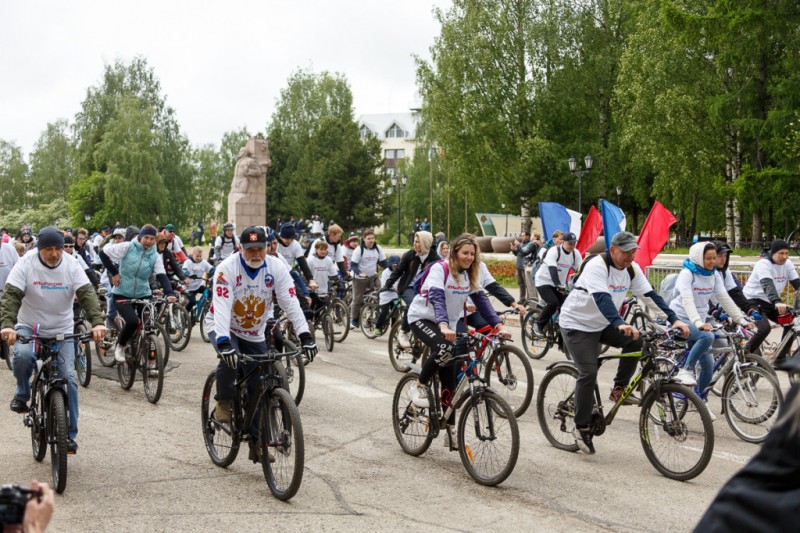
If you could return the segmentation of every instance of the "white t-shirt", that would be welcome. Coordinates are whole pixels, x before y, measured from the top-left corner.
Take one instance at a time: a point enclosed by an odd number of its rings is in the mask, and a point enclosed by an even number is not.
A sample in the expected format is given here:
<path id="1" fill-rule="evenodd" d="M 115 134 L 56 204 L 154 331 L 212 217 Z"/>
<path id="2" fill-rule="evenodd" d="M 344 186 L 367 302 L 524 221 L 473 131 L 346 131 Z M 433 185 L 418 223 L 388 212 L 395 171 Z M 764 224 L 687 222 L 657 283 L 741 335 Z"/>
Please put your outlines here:
<path id="1" fill-rule="evenodd" d="M 386 258 L 382 250 L 376 245 L 372 249 L 364 248 L 360 246 L 353 250 L 352 258 L 351 262 L 358 264 L 360 273 L 369 276 L 377 274 L 377 265 L 379 261 L 385 261 Z"/>
<path id="2" fill-rule="evenodd" d="M 489 285 L 497 281 L 495 279 L 491 274 L 486 264 L 482 260 L 479 264 L 479 285 L 483 290 Z M 468 310 L 467 314 L 470 315 L 478 311 L 477 310 L 473 311 Z"/>
<path id="3" fill-rule="evenodd" d="M 321 258 L 315 254 L 311 254 L 307 259 L 308 264 L 313 274 L 313 280 L 318 284 L 317 294 L 323 296 L 327 295 L 329 291 L 328 289 L 329 277 L 338 277 L 338 271 L 330 256 L 326 256 Z"/>
<path id="4" fill-rule="evenodd" d="M 392 302 L 397 299 L 398 296 L 396 290 L 387 290 L 389 291 L 379 292 L 379 304 L 382 305 Z M 380 280 L 382 288 L 385 285 L 392 272 L 389 268 L 385 268 L 382 273 Z"/>
<path id="5" fill-rule="evenodd" d="M 304 251 L 301 245 L 294 239 L 288 247 L 283 245 L 279 240 L 277 250 L 278 255 L 282 256 L 290 265 L 294 266 L 296 258 L 304 256 Z"/>
<path id="6" fill-rule="evenodd" d="M 558 271 L 559 286 L 566 286 L 567 277 L 570 269 L 577 271 L 580 266 L 582 259 L 580 252 L 575 248 L 572 253 L 566 252 L 560 245 L 552 247 L 548 250 L 540 268 L 538 270 L 534 279 L 535 284 L 537 287 L 546 285 L 553 286 L 553 281 L 551 276 L 549 267 L 556 267 Z"/>
<path id="7" fill-rule="evenodd" d="M 328 244 L 328 257 L 330 255 L 335 264 L 343 262 L 346 252 L 345 247 L 341 239 L 337 244 Z M 310 247 L 311 251 L 309 255 L 313 254 L 316 249 L 316 243 L 319 241 L 324 240 L 319 238 L 313 241 Z"/>
<path id="8" fill-rule="evenodd" d="M 18 262 L 20 258 L 14 247 L 8 243 L 0 243 L 0 292 L 5 286 L 9 275 L 14 265 Z"/>
<path id="9" fill-rule="evenodd" d="M 760 280 L 765 279 L 772 279 L 778 294 L 782 293 L 788 282 L 799 278 L 795 267 L 789 259 L 782 265 L 776 264 L 766 258 L 762 258 L 756 263 L 750 276 L 742 292 L 747 299 L 759 299 L 766 302 L 770 301 L 761 286 Z"/>
<path id="10" fill-rule="evenodd" d="M 323 225 L 322 221 L 318 220 L 313 220 L 311 226 L 311 233 L 314 234 L 319 234 L 323 233 Z"/>
<path id="11" fill-rule="evenodd" d="M 725 292 L 724 283 L 718 272 L 711 276 L 695 274 L 683 267 L 676 280 L 673 300 L 668 303 L 670 307 L 676 314 L 679 320 L 687 323 L 694 322 L 696 328 L 707 321 L 709 302 L 713 295 L 718 295 Z M 683 303 L 683 295 L 692 294 L 700 322 L 692 321 Z"/>
<path id="12" fill-rule="evenodd" d="M 632 281 L 626 268 L 619 270 L 612 266 L 608 267 L 602 256 L 592 260 L 585 266 L 576 284 L 570 292 L 561 308 L 559 319 L 559 325 L 563 328 L 591 332 L 601 331 L 611 324 L 599 309 L 592 295 L 599 292 L 610 294 L 616 310 L 620 308 L 629 290 L 639 297 L 653 290 L 646 277 L 637 263 L 632 263 L 635 275 Z"/>
<path id="13" fill-rule="evenodd" d="M 202 278 L 203 274 L 209 271 L 213 268 L 206 260 L 202 259 L 198 262 L 194 262 L 190 257 L 182 265 L 182 269 L 184 269 L 191 275 L 199 277 L 197 278 Z M 203 279 L 193 279 L 189 278 L 190 283 L 187 287 L 187 291 L 197 291 L 203 284 Z"/>
<path id="14" fill-rule="evenodd" d="M 238 249 L 240 243 L 238 236 L 232 234 L 231 240 L 228 240 L 224 233 L 218 236 L 213 244 L 214 248 L 219 248 L 218 255 L 219 255 L 218 260 L 221 261 L 226 259 Z"/>
<path id="15" fill-rule="evenodd" d="M 182 252 L 183 244 L 182 240 L 176 233 L 172 239 L 172 240 L 168 242 L 167 247 L 170 251 L 172 251 L 174 256 L 177 252 Z"/>
<path id="16" fill-rule="evenodd" d="M 477 292 L 471 290 L 467 272 L 459 273 L 450 272 L 445 284 L 444 267 L 438 262 L 432 266 L 423 283 L 420 293 L 415 296 L 408 309 L 408 322 L 413 322 L 424 319 L 436 322 L 435 313 L 433 303 L 429 301 L 427 291 L 431 288 L 439 288 L 444 291 L 447 310 L 449 328 L 455 330 L 458 322 L 464 315 L 466 302 L 472 293 Z"/>
<path id="17" fill-rule="evenodd" d="M 58 266 L 51 269 L 40 260 L 38 250 L 34 249 L 22 257 L 15 265 L 8 277 L 7 283 L 19 289 L 25 293 L 17 318 L 17 324 L 32 328 L 38 324 L 40 335 L 47 336 L 73 333 L 73 313 L 72 304 L 77 290 L 90 283 L 80 263 L 72 255 L 64 254 Z"/>

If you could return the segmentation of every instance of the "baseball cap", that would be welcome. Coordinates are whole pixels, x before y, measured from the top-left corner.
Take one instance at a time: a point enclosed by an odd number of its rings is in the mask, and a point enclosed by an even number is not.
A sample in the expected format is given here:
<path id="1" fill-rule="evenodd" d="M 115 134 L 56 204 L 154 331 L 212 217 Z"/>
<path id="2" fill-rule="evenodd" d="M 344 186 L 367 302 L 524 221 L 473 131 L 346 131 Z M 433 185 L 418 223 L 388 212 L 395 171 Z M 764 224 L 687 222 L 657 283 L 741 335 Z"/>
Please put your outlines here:
<path id="1" fill-rule="evenodd" d="M 115 237 L 118 236 L 125 237 L 125 229 L 121 228 L 116 228 L 113 233 L 114 238 Z"/>
<path id="2" fill-rule="evenodd" d="M 611 246 L 619 248 L 623 251 L 628 252 L 635 249 L 639 248 L 636 237 L 629 232 L 622 231 L 615 234 L 611 240 Z"/>
<path id="3" fill-rule="evenodd" d="M 241 245 L 243 249 L 247 249 L 255 247 L 265 248 L 267 242 L 267 238 L 266 234 L 262 228 L 257 226 L 252 226 L 245 229 L 242 233 L 240 239 Z"/>
<path id="4" fill-rule="evenodd" d="M 174 232 L 175 230 L 175 228 L 173 224 L 168 224 L 165 226 L 165 230 L 167 231 L 171 231 Z"/>
<path id="5" fill-rule="evenodd" d="M 569 233 L 564 234 L 563 239 L 564 242 L 572 243 L 576 243 L 577 242 L 577 238 L 575 234 L 571 232 L 567 232 Z"/>

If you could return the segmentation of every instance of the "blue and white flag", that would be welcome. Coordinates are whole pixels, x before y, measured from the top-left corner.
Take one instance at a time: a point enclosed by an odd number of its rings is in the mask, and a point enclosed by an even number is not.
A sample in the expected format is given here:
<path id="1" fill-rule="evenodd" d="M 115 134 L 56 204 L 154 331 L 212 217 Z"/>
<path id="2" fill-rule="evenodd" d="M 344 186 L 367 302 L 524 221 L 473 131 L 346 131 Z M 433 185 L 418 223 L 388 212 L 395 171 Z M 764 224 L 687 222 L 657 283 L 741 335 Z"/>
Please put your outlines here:
<path id="1" fill-rule="evenodd" d="M 609 249 L 612 237 L 617 233 L 626 229 L 626 218 L 622 210 L 617 206 L 601 198 L 601 209 L 606 250 Z"/>
<path id="2" fill-rule="evenodd" d="M 547 242 L 556 230 L 567 232 L 571 231 L 572 222 L 572 218 L 565 206 L 555 202 L 538 202 L 539 212 L 544 233 L 543 238 Z"/>

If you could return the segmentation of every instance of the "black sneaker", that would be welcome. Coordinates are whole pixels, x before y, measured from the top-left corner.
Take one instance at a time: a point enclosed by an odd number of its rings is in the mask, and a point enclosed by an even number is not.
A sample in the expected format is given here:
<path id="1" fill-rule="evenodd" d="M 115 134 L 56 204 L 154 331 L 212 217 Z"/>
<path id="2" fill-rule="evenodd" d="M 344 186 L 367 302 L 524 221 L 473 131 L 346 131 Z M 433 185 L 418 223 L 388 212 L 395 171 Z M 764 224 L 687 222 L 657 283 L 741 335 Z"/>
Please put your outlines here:
<path id="1" fill-rule="evenodd" d="M 573 431 L 573 435 L 579 450 L 587 454 L 595 454 L 595 449 L 592 442 L 593 435 L 588 429 L 584 430 L 580 429 L 576 427 Z"/>
<path id="2" fill-rule="evenodd" d="M 73 455 L 77 453 L 78 447 L 77 443 L 72 439 L 68 439 L 67 444 L 67 454 Z"/>
<path id="3" fill-rule="evenodd" d="M 27 403 L 15 397 L 12 400 L 10 404 L 10 408 L 13 412 L 20 413 L 26 413 L 29 411 Z"/>

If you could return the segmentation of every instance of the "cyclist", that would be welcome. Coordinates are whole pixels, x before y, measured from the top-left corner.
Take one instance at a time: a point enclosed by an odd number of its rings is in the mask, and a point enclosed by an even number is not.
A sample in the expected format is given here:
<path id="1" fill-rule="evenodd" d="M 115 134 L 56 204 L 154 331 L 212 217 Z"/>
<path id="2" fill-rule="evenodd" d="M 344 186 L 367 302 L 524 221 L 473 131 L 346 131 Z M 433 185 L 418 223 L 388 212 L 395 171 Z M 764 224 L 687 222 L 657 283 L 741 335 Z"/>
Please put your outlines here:
<path id="1" fill-rule="evenodd" d="M 362 243 L 354 250 L 350 265 L 354 275 L 353 284 L 353 296 L 351 306 L 351 328 L 357 328 L 359 315 L 363 304 L 363 297 L 366 292 L 379 290 L 379 281 L 377 275 L 377 267 L 386 268 L 387 263 L 385 255 L 375 241 L 374 231 L 366 228 L 362 233 Z"/>
<path id="2" fill-rule="evenodd" d="M 711 380 L 713 372 L 713 357 L 710 351 L 714 338 L 711 325 L 707 323 L 709 304 L 712 295 L 717 299 L 727 313 L 734 321 L 750 327 L 751 325 L 727 293 L 720 276 L 715 275 L 716 246 L 709 242 L 698 242 L 690 248 L 688 258 L 684 260 L 683 267 L 676 280 L 674 297 L 669 305 L 679 320 L 688 323 L 690 333 L 688 340 L 694 342 L 684 367 L 680 369 L 676 377 L 677 381 L 689 386 L 696 385 L 698 394 L 705 400 L 704 392 Z M 698 363 L 701 369 L 696 381 L 693 372 Z M 712 414 L 712 420 L 717 418 Z"/>
<path id="3" fill-rule="evenodd" d="M 413 240 L 413 249 L 406 252 L 401 256 L 401 260 L 397 268 L 389 277 L 383 285 L 381 291 L 388 290 L 397 283 L 397 291 L 407 306 L 398 337 L 398 345 L 405 349 L 410 348 L 410 342 L 409 333 L 411 329 L 408 319 L 408 308 L 415 296 L 413 284 L 419 275 L 430 265 L 439 260 L 436 250 L 431 248 L 433 237 L 430 232 L 416 231 Z"/>
<path id="4" fill-rule="evenodd" d="M 563 235 L 561 244 L 551 247 L 547 252 L 534 278 L 536 290 L 546 304 L 534 326 L 534 331 L 536 335 L 542 336 L 545 327 L 550 319 L 561 307 L 566 298 L 567 290 L 566 286 L 569 270 L 578 271 L 582 261 L 581 253 L 575 249 L 577 238 L 575 234 L 570 232 Z"/>
<path id="5" fill-rule="evenodd" d="M 64 254 L 64 234 L 55 227 L 46 227 L 39 232 L 38 252 L 27 254 L 19 260 L 9 275 L 0 305 L 1 336 L 11 347 L 15 344 L 18 333 L 30 337 L 35 330 L 37 334 L 46 337 L 73 333 L 73 319 L 72 302 L 76 295 L 92 326 L 94 342 L 101 342 L 105 334 L 105 328 L 99 303 L 94 291 L 79 262 L 69 254 Z M 59 355 L 57 365 L 58 376 L 67 379 L 67 395 L 69 418 L 68 441 L 68 453 L 75 454 L 78 448 L 75 439 L 78 432 L 78 390 L 74 369 L 74 341 L 58 341 Z M 30 380 L 36 361 L 35 345 L 31 343 L 15 347 L 13 368 L 17 383 L 16 393 L 10 404 L 11 410 L 18 413 L 27 413 L 31 390 Z"/>
<path id="6" fill-rule="evenodd" d="M 295 239 L 297 234 L 296 229 L 293 223 L 287 222 L 281 228 L 279 234 L 277 252 L 280 255 L 291 265 L 297 264 L 297 266 L 308 281 L 308 286 L 312 291 L 317 289 L 316 283 L 307 262 L 304 251 L 300 245 Z"/>
<path id="7" fill-rule="evenodd" d="M 453 242 L 451 255 L 447 261 L 438 261 L 431 266 L 421 286 L 420 293 L 415 296 L 408 309 L 408 319 L 416 337 L 430 347 L 431 352 L 424 364 L 418 380 L 410 387 L 409 396 L 414 404 L 420 407 L 429 407 L 427 384 L 438 366 L 442 385 L 441 396 L 445 406 L 449 405 L 456 387 L 456 380 L 459 367 L 445 364 L 452 358 L 454 350 L 458 356 L 466 347 L 460 342 L 455 346 L 457 323 L 464 318 L 467 300 L 472 300 L 484 320 L 502 332 L 503 324 L 479 286 L 480 270 L 479 249 L 476 238 L 470 234 L 462 234 Z M 444 443 L 452 448 L 455 443 L 454 434 L 455 413 L 452 413 L 448 423 L 449 442 Z M 419 231 L 416 236 L 428 232 Z"/>
<path id="8" fill-rule="evenodd" d="M 448 240 L 441 240 L 437 246 L 436 250 L 438 255 L 440 259 L 444 260 L 448 258 L 450 251 L 450 246 Z"/>
<path id="9" fill-rule="evenodd" d="M 523 321 L 527 313 L 525 306 L 515 301 L 514 297 L 501 285 L 497 282 L 490 272 L 486 264 L 481 260 L 479 263 L 479 286 L 506 306 L 514 309 L 518 311 L 520 315 L 520 319 Z M 479 330 L 488 324 L 477 311 L 474 305 L 467 303 L 467 309 L 466 324 L 462 321 L 458 321 L 459 332 L 466 332 L 466 325 Z"/>
<path id="10" fill-rule="evenodd" d="M 342 277 L 349 280 L 348 268 L 345 262 L 345 257 L 348 252 L 346 246 L 342 244 L 343 229 L 332 221 L 324 238 L 328 245 L 328 253 L 333 255 L 333 260 L 339 270 Z M 316 239 L 311 245 L 310 250 L 313 250 L 316 242 Z M 350 253 L 352 254 L 352 250 L 353 246 Z"/>
<path id="11" fill-rule="evenodd" d="M 319 239 L 315 241 L 315 248 L 314 253 L 309 256 L 308 261 L 309 267 L 314 274 L 313 278 L 317 285 L 317 289 L 311 295 L 314 311 L 324 305 L 324 299 L 328 296 L 329 290 L 329 278 L 338 279 L 338 272 L 328 252 L 328 245 L 324 240 Z"/>
<path id="12" fill-rule="evenodd" d="M 223 232 L 213 243 L 213 256 L 216 264 L 226 259 L 239 248 L 240 244 L 238 236 L 234 235 L 234 225 L 230 222 L 226 222 L 223 226 Z"/>
<path id="13" fill-rule="evenodd" d="M 140 231 L 137 239 L 116 244 L 107 244 L 101 252 L 101 260 L 109 273 L 114 287 L 112 291 L 117 311 L 123 319 L 124 325 L 119 333 L 118 340 L 114 355 L 117 363 L 124 363 L 127 343 L 135 332 L 140 320 L 134 307 L 128 300 L 148 298 L 152 296 L 149 279 L 154 273 L 170 303 L 176 301 L 171 284 L 167 277 L 162 258 L 158 253 L 155 245 L 157 232 L 156 227 L 146 223 Z"/>
<path id="14" fill-rule="evenodd" d="M 188 300 L 187 309 L 193 320 L 194 315 L 192 312 L 196 304 L 196 296 L 198 292 L 202 290 L 203 282 L 203 276 L 207 274 L 213 268 L 211 264 L 202 258 L 202 248 L 198 246 L 192 249 L 190 258 L 185 261 L 181 268 L 182 272 L 186 275 L 189 280 L 189 284 L 187 288 L 187 296 Z M 191 280 L 188 276 L 194 276 Z"/>
<path id="15" fill-rule="evenodd" d="M 167 247 L 175 258 L 180 262 L 187 260 L 187 253 L 181 238 L 175 233 L 175 228 L 173 224 L 167 224 L 164 229 L 163 233 L 167 238 Z"/>
<path id="16" fill-rule="evenodd" d="M 559 322 L 565 344 L 579 371 L 575 395 L 575 427 L 574 434 L 579 450 L 593 455 L 594 449 L 589 424 L 592 412 L 594 391 L 598 369 L 599 343 L 621 348 L 623 353 L 632 353 L 640 350 L 643 344 L 635 327 L 624 322 L 618 311 L 629 290 L 638 296 L 648 296 L 667 316 L 668 321 L 688 338 L 690 329 L 676 315 L 650 285 L 640 267 L 633 261 L 638 244 L 634 235 L 628 232 L 619 232 L 612 237 L 610 251 L 587 258 L 562 308 Z M 609 400 L 618 401 L 636 369 L 637 358 L 621 358 Z"/>
<path id="17" fill-rule="evenodd" d="M 172 252 L 169 247 L 169 241 L 167 236 L 160 232 L 156 237 L 156 248 L 159 255 L 161 255 L 163 265 L 168 278 L 175 276 L 182 282 L 188 285 L 190 281 L 183 272 L 180 262 Z"/>
<path id="18" fill-rule="evenodd" d="M 108 274 L 108 270 L 104 268 L 100 277 L 100 283 L 106 290 L 106 295 L 107 311 L 105 324 L 107 329 L 115 329 L 116 326 L 114 320 L 116 316 L 116 306 L 112 297 L 112 288 L 111 280 Z M 116 228 L 111 236 L 107 236 L 99 248 L 97 258 L 102 263 L 99 252 L 109 243 L 120 243 L 125 241 L 125 230 L 121 228 Z"/>
<path id="19" fill-rule="evenodd" d="M 778 316 L 786 313 L 790 308 L 783 303 L 780 296 L 788 282 L 796 291 L 800 290 L 800 277 L 789 257 L 789 246 L 786 241 L 778 239 L 772 242 L 771 248 L 763 250 L 760 260 L 755 264 L 742 292 L 752 307 L 757 307 L 762 318 L 755 321 L 757 331 L 748 344 L 750 351 L 755 352 L 760 346 L 771 330 L 770 321 L 777 322 Z M 795 301 L 795 310 L 800 302 L 799 297 Z M 779 364 L 784 358 L 776 359 L 775 364 Z"/>
<path id="20" fill-rule="evenodd" d="M 13 267 L 19 260 L 20 258 L 12 244 L 0 241 L 0 292 L 5 287 L 7 278 Z"/>
<path id="21" fill-rule="evenodd" d="M 242 252 L 229 257 L 218 265 L 214 277 L 212 305 L 208 314 L 209 338 L 221 358 L 216 371 L 217 384 L 216 405 L 216 418 L 223 423 L 230 423 L 232 400 L 235 394 L 234 384 L 238 359 L 237 352 L 245 354 L 262 354 L 266 352 L 265 331 L 269 312 L 275 298 L 290 320 L 300 339 L 305 357 L 311 362 L 317 353 L 317 349 L 300 306 L 295 297 L 295 287 L 287 266 L 278 258 L 267 255 L 267 236 L 263 229 L 258 227 L 249 227 L 241 234 Z M 259 461 L 255 448 L 251 445 L 250 460 Z M 255 419 L 254 424 L 250 429 L 253 435 L 258 434 Z M 255 389 L 251 389 L 251 397 L 255 397 Z M 253 387 L 257 386 L 256 380 L 252 380 Z M 248 365 L 243 365 L 246 373 Z"/>
<path id="22" fill-rule="evenodd" d="M 358 237 L 353 233 L 352 232 L 348 238 L 345 241 L 342 247 L 343 251 L 343 255 L 344 269 L 346 272 L 350 272 L 350 263 L 351 263 L 354 250 L 358 247 Z"/>
<path id="23" fill-rule="evenodd" d="M 378 336 L 382 335 L 384 326 L 389 314 L 392 304 L 399 297 L 392 287 L 390 290 L 379 292 L 379 300 L 380 310 L 374 326 L 374 334 Z M 380 278 L 381 286 L 385 285 L 391 273 L 395 271 L 400 262 L 400 257 L 396 255 L 390 255 L 387 260 L 387 267 L 383 271 Z"/>

